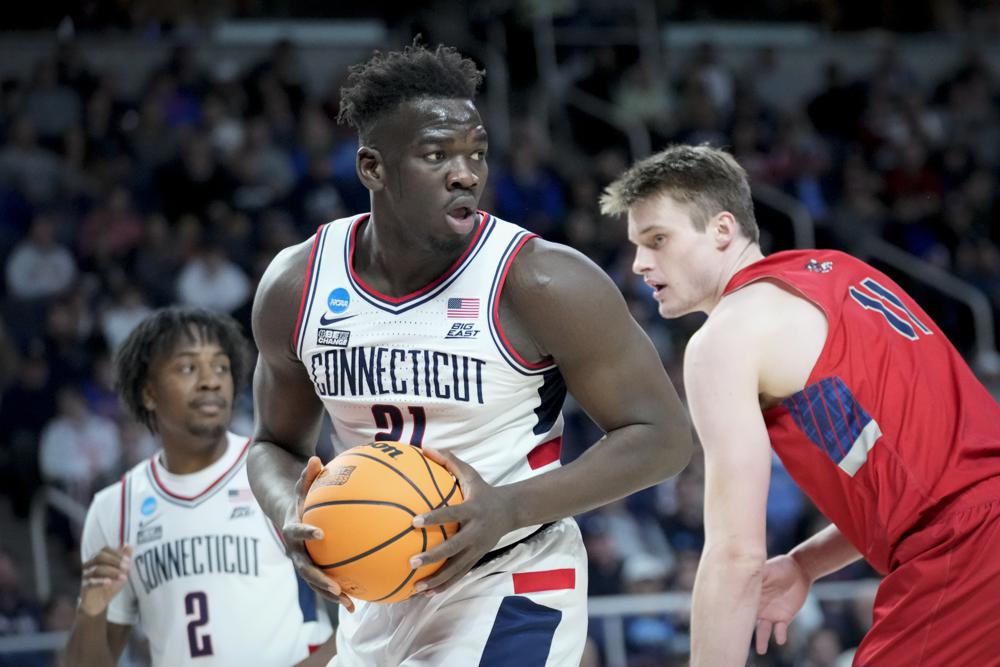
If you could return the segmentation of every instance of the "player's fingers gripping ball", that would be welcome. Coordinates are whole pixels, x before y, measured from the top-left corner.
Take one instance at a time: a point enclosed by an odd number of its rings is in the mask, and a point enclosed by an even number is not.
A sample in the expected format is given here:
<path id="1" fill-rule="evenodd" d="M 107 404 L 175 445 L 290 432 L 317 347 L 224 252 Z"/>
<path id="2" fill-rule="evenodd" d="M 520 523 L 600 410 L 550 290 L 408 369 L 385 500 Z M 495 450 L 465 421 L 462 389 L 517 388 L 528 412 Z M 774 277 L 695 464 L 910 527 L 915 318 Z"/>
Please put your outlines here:
<path id="1" fill-rule="evenodd" d="M 432 510 L 462 502 L 463 497 L 457 481 L 445 468 L 424 456 L 419 448 L 396 442 L 375 442 L 353 447 L 331 460 L 314 482 L 305 499 L 302 521 L 323 529 L 324 539 L 305 541 L 311 559 L 351 597 L 374 602 L 396 602 L 409 598 L 417 581 L 431 575 L 443 565 L 443 561 L 427 564 L 415 569 L 410 567 L 409 558 L 439 544 L 458 530 L 458 523 L 414 528 L 411 523 L 414 517 Z"/>

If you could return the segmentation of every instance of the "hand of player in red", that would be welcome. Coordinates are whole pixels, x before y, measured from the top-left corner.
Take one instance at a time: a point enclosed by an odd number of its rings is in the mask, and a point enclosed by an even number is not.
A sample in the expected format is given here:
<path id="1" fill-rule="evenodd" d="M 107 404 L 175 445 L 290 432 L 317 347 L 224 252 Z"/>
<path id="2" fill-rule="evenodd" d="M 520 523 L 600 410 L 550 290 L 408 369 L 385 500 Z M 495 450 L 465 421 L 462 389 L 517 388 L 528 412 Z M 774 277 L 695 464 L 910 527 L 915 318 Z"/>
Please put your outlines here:
<path id="1" fill-rule="evenodd" d="M 323 539 L 323 532 L 320 528 L 301 522 L 305 498 L 317 476 L 322 472 L 323 466 L 319 458 L 314 456 L 309 459 L 295 486 L 296 502 L 294 513 L 289 513 L 282 528 L 286 551 L 293 563 L 299 576 L 314 590 L 328 599 L 341 604 L 350 611 L 354 612 L 354 604 L 350 597 L 342 593 L 340 586 L 324 574 L 322 570 L 316 567 L 305 549 L 304 539 Z"/>
<path id="2" fill-rule="evenodd" d="M 449 559 L 442 568 L 416 585 L 417 592 L 437 593 L 447 588 L 467 573 L 502 537 L 513 529 L 508 501 L 496 488 L 485 482 L 475 469 L 448 452 L 441 452 L 424 448 L 425 455 L 443 466 L 458 480 L 464 499 L 460 504 L 435 510 L 414 518 L 413 526 L 418 527 L 458 522 L 461 526 L 457 533 L 432 549 L 411 558 L 411 568 L 428 563 Z"/>
<path id="3" fill-rule="evenodd" d="M 129 544 L 118 549 L 106 547 L 84 563 L 82 571 L 80 608 L 83 613 L 92 617 L 104 613 L 111 601 L 125 585 L 130 567 L 133 549 Z"/>
<path id="4" fill-rule="evenodd" d="M 767 649 L 772 630 L 777 644 L 783 645 L 787 639 L 788 625 L 804 604 L 811 586 L 811 580 L 795 559 L 787 555 L 782 555 L 770 559 L 765 563 L 761 593 L 758 606 L 756 632 L 756 649 L 758 654 L 763 655 Z"/>

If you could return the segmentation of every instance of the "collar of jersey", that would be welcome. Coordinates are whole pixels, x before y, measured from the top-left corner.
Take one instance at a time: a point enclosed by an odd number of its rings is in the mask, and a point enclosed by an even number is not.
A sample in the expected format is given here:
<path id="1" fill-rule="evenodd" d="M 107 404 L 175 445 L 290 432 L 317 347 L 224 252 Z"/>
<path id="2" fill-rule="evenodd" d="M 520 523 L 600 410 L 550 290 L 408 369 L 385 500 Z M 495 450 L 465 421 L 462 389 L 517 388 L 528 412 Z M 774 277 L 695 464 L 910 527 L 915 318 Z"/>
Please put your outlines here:
<path id="1" fill-rule="evenodd" d="M 352 223 L 348 233 L 348 241 L 346 248 L 345 260 L 350 281 L 360 295 L 371 304 L 383 309 L 400 312 L 425 302 L 447 287 L 462 273 L 482 247 L 494 227 L 492 215 L 479 209 L 481 220 L 474 233 L 473 237 L 459 258 L 442 274 L 427 285 L 401 297 L 395 297 L 383 294 L 367 285 L 355 271 L 353 265 L 356 246 L 356 234 L 362 222 L 369 218 L 370 214 L 361 215 Z"/>
<path id="2" fill-rule="evenodd" d="M 245 461 L 250 442 L 249 438 L 237 457 L 217 478 L 201 491 L 191 496 L 185 496 L 173 492 L 165 485 L 159 473 L 157 460 L 159 456 L 159 451 L 151 457 L 148 471 L 153 483 L 153 488 L 164 498 L 177 504 L 190 505 L 197 505 L 212 496 L 225 485 L 226 481 L 234 475 Z"/>

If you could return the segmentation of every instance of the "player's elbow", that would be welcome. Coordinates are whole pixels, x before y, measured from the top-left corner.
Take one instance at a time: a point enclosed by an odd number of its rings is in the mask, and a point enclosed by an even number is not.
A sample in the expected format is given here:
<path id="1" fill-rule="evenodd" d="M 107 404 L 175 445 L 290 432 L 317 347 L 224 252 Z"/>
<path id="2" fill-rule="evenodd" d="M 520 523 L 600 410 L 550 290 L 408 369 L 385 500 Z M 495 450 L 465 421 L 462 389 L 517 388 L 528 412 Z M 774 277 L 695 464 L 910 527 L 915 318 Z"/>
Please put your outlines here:
<path id="1" fill-rule="evenodd" d="M 654 452 L 655 468 L 660 481 L 674 476 L 681 472 L 690 462 L 694 449 L 693 437 L 688 419 L 684 416 L 664 427 L 661 431 L 662 435 Z"/>
<path id="2" fill-rule="evenodd" d="M 686 468 L 694 451 L 694 442 L 691 436 L 691 426 L 685 416 L 675 422 L 658 424 L 645 442 L 643 462 L 643 470 L 649 477 L 649 484 L 656 484 L 675 475 Z"/>

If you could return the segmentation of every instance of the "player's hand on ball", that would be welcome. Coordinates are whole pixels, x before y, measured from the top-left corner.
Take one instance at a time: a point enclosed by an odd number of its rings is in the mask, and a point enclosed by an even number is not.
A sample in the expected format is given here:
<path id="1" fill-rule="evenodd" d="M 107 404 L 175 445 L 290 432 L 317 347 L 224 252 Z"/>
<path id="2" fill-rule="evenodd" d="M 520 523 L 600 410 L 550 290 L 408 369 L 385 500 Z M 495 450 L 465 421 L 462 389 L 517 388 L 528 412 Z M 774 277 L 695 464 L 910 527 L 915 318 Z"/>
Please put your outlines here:
<path id="1" fill-rule="evenodd" d="M 446 468 L 457 479 L 464 498 L 462 503 L 432 511 L 414 518 L 413 525 L 417 527 L 458 522 L 461 526 L 457 533 L 437 546 L 410 559 L 411 567 L 448 559 L 444 566 L 434 574 L 416 585 L 417 592 L 437 593 L 447 588 L 467 573 L 502 537 L 513 529 L 510 520 L 511 515 L 505 496 L 494 487 L 485 482 L 475 469 L 460 460 L 452 454 L 424 448 L 425 455 Z"/>
<path id="2" fill-rule="evenodd" d="M 105 612 L 110 602 L 122 589 L 126 583 L 134 548 L 127 545 L 117 549 L 106 547 L 83 564 L 81 587 L 80 609 L 86 616 L 97 616 Z"/>
<path id="3" fill-rule="evenodd" d="M 354 612 L 354 604 L 350 597 L 342 593 L 338 584 L 327 577 L 319 568 L 315 567 L 304 546 L 304 539 L 323 539 L 323 532 L 320 528 L 301 522 L 305 498 L 315 479 L 323 471 L 323 466 L 319 458 L 314 456 L 309 459 L 295 486 L 296 500 L 294 511 L 289 513 L 282 528 L 282 532 L 287 552 L 297 572 L 311 588 L 328 599 L 341 604 L 350 611 Z"/>
<path id="4" fill-rule="evenodd" d="M 766 652 L 772 631 L 777 644 L 783 645 L 787 639 L 788 626 L 805 601 L 812 583 L 808 576 L 795 559 L 786 554 L 769 559 L 764 565 L 762 588 L 758 606 L 756 632 L 756 649 L 758 654 L 762 655 Z"/>

